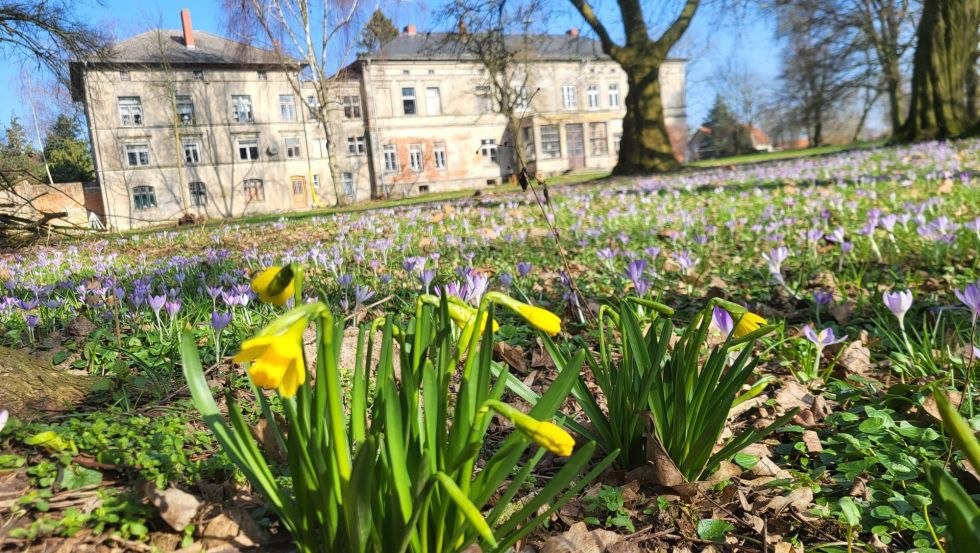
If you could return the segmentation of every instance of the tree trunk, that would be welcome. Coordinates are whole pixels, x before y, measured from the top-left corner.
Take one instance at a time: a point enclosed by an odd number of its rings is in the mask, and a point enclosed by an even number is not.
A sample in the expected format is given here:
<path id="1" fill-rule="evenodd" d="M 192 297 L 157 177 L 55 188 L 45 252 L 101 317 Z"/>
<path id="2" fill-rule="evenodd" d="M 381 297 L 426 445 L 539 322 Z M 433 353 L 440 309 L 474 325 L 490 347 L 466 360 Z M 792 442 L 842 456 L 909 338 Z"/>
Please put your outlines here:
<path id="1" fill-rule="evenodd" d="M 41 417 L 50 413 L 73 408 L 84 400 L 92 391 L 94 386 L 102 379 L 86 375 L 75 374 L 61 369 L 51 367 L 48 362 L 42 361 L 25 352 L 0 346 L 0 406 L 19 418 L 31 419 Z"/>
<path id="2" fill-rule="evenodd" d="M 662 61 L 659 57 L 638 55 L 646 62 L 624 67 L 629 83 L 629 89 L 625 101 L 626 113 L 623 120 L 623 131 L 618 161 L 613 171 L 615 175 L 631 175 L 664 172 L 678 169 L 680 165 L 675 155 L 665 123 L 659 76 L 659 68 Z"/>
<path id="3" fill-rule="evenodd" d="M 900 131 L 902 122 L 901 115 L 903 96 L 901 86 L 901 74 L 896 60 L 895 66 L 884 67 L 887 97 L 889 104 L 889 114 L 891 131 L 894 135 Z"/>
<path id="4" fill-rule="evenodd" d="M 980 5 L 974 0 L 925 0 L 917 34 L 917 42 L 913 63 L 912 90 L 909 113 L 897 139 L 904 141 L 912 141 L 953 138 L 965 133 L 972 125 L 967 108 L 967 75 L 975 69 L 970 65 L 977 43 L 977 29 L 980 22 Z"/>

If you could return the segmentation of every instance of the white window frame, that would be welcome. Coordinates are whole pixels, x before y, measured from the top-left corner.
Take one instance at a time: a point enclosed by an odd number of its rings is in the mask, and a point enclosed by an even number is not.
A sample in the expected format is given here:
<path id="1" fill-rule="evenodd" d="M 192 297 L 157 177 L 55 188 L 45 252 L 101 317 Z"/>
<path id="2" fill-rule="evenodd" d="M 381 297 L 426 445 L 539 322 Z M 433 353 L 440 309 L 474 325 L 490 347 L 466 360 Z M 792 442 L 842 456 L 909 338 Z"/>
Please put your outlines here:
<path id="1" fill-rule="evenodd" d="M 147 185 L 139 185 L 132 188 L 132 195 L 134 210 L 141 211 L 157 208 L 158 206 L 154 187 Z"/>
<path id="2" fill-rule="evenodd" d="M 191 95 L 175 95 L 175 103 L 178 121 L 180 125 L 186 126 L 195 125 L 195 113 L 193 101 Z"/>
<path id="3" fill-rule="evenodd" d="M 400 171 L 396 146 L 392 144 L 383 145 L 384 172 L 389 173 L 396 173 Z"/>
<path id="4" fill-rule="evenodd" d="M 344 114 L 344 117 L 348 119 L 361 119 L 362 115 L 361 109 L 360 96 L 352 95 L 342 97 L 342 102 Z"/>
<path id="5" fill-rule="evenodd" d="M 418 115 L 418 108 L 417 99 L 414 87 L 401 87 L 402 99 L 403 114 L 407 116 L 413 116 Z M 408 109 L 410 105 L 412 109 Z"/>
<path id="6" fill-rule="evenodd" d="M 474 92 L 476 107 L 477 112 L 482 114 L 494 112 L 492 88 L 488 85 L 479 85 L 475 87 Z"/>
<path id="7" fill-rule="evenodd" d="M 606 122 L 589 122 L 589 129 L 590 156 L 603 156 L 608 155 L 608 126 Z M 594 129 L 602 129 L 601 136 Z"/>
<path id="8" fill-rule="evenodd" d="M 148 144 L 131 144 L 125 146 L 126 164 L 129 167 L 144 167 L 150 165 L 150 153 Z"/>
<path id="9" fill-rule="evenodd" d="M 260 156 L 258 138 L 237 138 L 238 158 L 239 161 L 254 161 L 258 160 Z"/>
<path id="10" fill-rule="evenodd" d="M 593 83 L 587 86 L 587 105 L 589 109 L 600 109 L 600 92 L 598 84 Z"/>
<path id="11" fill-rule="evenodd" d="M 410 169 L 414 172 L 418 173 L 423 171 L 424 165 L 424 149 L 422 144 L 409 144 L 409 155 Z"/>
<path id="12" fill-rule="evenodd" d="M 533 127 L 525 127 L 522 129 L 523 137 L 522 135 L 525 154 L 525 160 L 530 161 L 536 160 L 534 131 Z"/>
<path id="13" fill-rule="evenodd" d="M 143 122 L 141 100 L 139 96 L 122 96 L 117 98 L 121 126 L 126 127 L 138 127 L 143 126 Z"/>
<path id="14" fill-rule="evenodd" d="M 620 93 L 618 83 L 610 83 L 608 86 L 608 104 L 610 108 L 619 107 L 620 105 Z"/>
<path id="15" fill-rule="evenodd" d="M 437 170 L 445 170 L 447 167 L 446 142 L 435 142 L 433 145 L 433 155 L 434 165 Z"/>
<path id="16" fill-rule="evenodd" d="M 350 155 L 364 155 L 366 152 L 366 146 L 365 135 L 353 137 L 355 136 L 347 137 L 348 153 Z"/>
<path id="17" fill-rule="evenodd" d="M 349 197 L 354 197 L 355 193 L 354 188 L 354 178 L 352 172 L 341 172 L 341 181 L 342 189 L 343 193 Z"/>
<path id="18" fill-rule="evenodd" d="M 288 136 L 284 138 L 285 155 L 287 159 L 299 159 L 302 157 L 301 150 L 301 139 L 297 136 Z"/>
<path id="19" fill-rule="evenodd" d="M 281 121 L 288 122 L 293 122 L 297 120 L 296 106 L 295 99 L 295 95 L 291 94 L 280 94 L 279 97 L 280 117 Z"/>
<path id="20" fill-rule="evenodd" d="M 433 116 L 442 115 L 441 104 L 441 93 L 439 87 L 426 87 L 426 115 Z"/>
<path id="21" fill-rule="evenodd" d="M 238 123 L 254 123 L 254 114 L 250 95 L 232 95 L 233 120 Z"/>
<path id="22" fill-rule="evenodd" d="M 565 109 L 576 109 L 577 105 L 577 86 L 566 84 L 561 86 L 562 102 L 562 107 Z"/>
<path id="23" fill-rule="evenodd" d="M 496 140 L 494 139 L 481 139 L 480 153 L 484 160 L 493 163 L 498 163 L 498 156 Z"/>
<path id="24" fill-rule="evenodd" d="M 200 143 L 196 140 L 186 140 L 182 142 L 182 148 L 184 159 L 184 163 L 187 165 L 197 165 L 201 163 L 201 150 Z"/>
<path id="25" fill-rule="evenodd" d="M 561 135 L 559 125 L 544 125 L 540 127 L 541 141 L 541 152 L 543 157 L 552 159 L 561 157 Z M 552 128 L 554 133 L 552 136 Z"/>

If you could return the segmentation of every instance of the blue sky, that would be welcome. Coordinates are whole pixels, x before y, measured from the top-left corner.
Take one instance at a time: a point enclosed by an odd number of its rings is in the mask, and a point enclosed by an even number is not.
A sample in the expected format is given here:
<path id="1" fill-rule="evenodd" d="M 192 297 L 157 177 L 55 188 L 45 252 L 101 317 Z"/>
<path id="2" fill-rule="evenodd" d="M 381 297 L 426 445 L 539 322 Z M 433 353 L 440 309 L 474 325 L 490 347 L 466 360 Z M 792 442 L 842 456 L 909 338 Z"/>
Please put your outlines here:
<path id="1" fill-rule="evenodd" d="M 759 86 L 764 89 L 778 74 L 779 52 L 773 34 L 774 25 L 768 17 L 761 15 L 740 18 L 739 22 L 730 22 L 713 1 L 707 0 L 699 11 L 686 35 L 672 54 L 689 59 L 687 89 L 688 127 L 694 129 L 702 122 L 715 97 L 718 87 L 716 75 L 719 68 L 732 64 L 751 71 L 758 76 Z M 194 28 L 222 35 L 227 34 L 220 0 L 190 0 L 179 3 L 156 0 L 145 0 L 138 5 L 128 0 L 103 0 L 101 5 L 89 0 L 83 0 L 75 4 L 75 9 L 81 18 L 105 29 L 113 36 L 123 39 L 154 27 L 180 28 L 179 10 L 185 6 L 191 10 Z M 53 111 L 46 97 L 50 92 L 49 80 L 39 73 L 35 64 L 12 61 L 0 66 L 0 125 L 5 126 L 13 112 L 17 114 L 25 125 L 30 127 L 32 101 L 42 120 Z M 436 12 L 435 3 L 403 0 L 383 3 L 383 9 L 399 28 L 414 22 L 420 32 L 435 30 L 443 23 Z M 549 32 L 560 33 L 572 27 L 582 28 L 584 35 L 591 36 L 591 32 L 567 1 L 551 0 L 553 15 L 548 16 Z M 613 33 L 621 27 L 611 16 L 615 14 L 613 1 L 595 3 Z"/>

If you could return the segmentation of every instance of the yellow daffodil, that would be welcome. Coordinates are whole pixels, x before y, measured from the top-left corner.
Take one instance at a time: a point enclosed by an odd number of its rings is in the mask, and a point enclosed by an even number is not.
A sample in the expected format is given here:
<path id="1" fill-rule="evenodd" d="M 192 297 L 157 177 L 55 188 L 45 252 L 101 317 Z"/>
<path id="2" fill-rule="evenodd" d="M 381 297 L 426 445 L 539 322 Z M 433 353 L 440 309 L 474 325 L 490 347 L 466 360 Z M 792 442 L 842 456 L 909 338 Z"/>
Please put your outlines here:
<path id="1" fill-rule="evenodd" d="M 557 425 L 548 421 L 537 421 L 536 425 L 521 429 L 538 444 L 558 456 L 571 456 L 575 443 L 574 438 L 566 431 Z"/>
<path id="2" fill-rule="evenodd" d="M 492 408 L 500 414 L 513 422 L 516 428 L 524 433 L 542 447 L 559 456 L 571 456 L 575 443 L 574 438 L 566 431 L 557 425 L 549 421 L 541 421 L 530 416 L 511 406 L 496 400 L 488 400 L 485 405 Z"/>
<path id="3" fill-rule="evenodd" d="M 764 326 L 768 322 L 762 317 L 749 311 L 745 311 L 738 320 L 738 321 L 734 330 L 734 337 L 738 338 L 748 334 Z"/>
<path id="4" fill-rule="evenodd" d="M 271 303 L 280 306 L 284 305 L 294 294 L 293 272 L 289 266 L 282 268 L 275 265 L 264 270 L 252 279 L 251 284 L 251 288 L 258 296 L 261 301 L 267 303 Z"/>
<path id="5" fill-rule="evenodd" d="M 307 323 L 305 319 L 291 326 L 286 332 L 276 335 L 266 335 L 254 337 L 244 342 L 241 350 L 233 359 L 236 363 L 252 362 L 248 370 L 250 376 L 257 386 L 266 389 L 276 388 L 283 397 L 293 397 L 298 388 L 305 380 L 306 372 L 303 359 L 302 336 Z"/>
<path id="6" fill-rule="evenodd" d="M 549 335 L 553 336 L 557 334 L 561 331 L 561 319 L 555 314 L 545 309 L 524 303 L 504 294 L 497 292 L 489 292 L 487 295 L 491 300 L 512 310 L 523 318 L 534 327 Z"/>

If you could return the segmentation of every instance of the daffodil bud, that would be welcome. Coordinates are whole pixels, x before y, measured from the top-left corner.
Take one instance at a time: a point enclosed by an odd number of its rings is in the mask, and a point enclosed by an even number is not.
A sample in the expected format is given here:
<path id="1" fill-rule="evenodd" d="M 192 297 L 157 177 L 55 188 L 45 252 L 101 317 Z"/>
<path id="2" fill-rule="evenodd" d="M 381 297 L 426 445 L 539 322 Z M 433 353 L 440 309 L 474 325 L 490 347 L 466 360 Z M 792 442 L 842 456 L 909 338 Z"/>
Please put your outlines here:
<path id="1" fill-rule="evenodd" d="M 489 292 L 485 295 L 489 300 L 504 306 L 518 314 L 534 327 L 549 335 L 553 336 L 557 334 L 561 331 L 561 319 L 553 313 L 545 309 L 527 304 L 499 292 Z"/>
<path id="2" fill-rule="evenodd" d="M 274 304 L 280 306 L 284 305 L 294 294 L 294 272 L 290 264 L 285 267 L 272 266 L 264 270 L 254 277 L 251 282 L 251 287 L 262 302 Z"/>
<path id="3" fill-rule="evenodd" d="M 734 338 L 739 338 L 755 331 L 767 324 L 766 319 L 748 310 L 744 307 L 735 303 L 716 298 L 714 303 L 725 309 L 732 317 L 736 321 L 733 333 Z"/>
<path id="4" fill-rule="evenodd" d="M 558 456 L 568 456 L 572 454 L 575 443 L 574 438 L 566 431 L 559 426 L 549 421 L 540 421 L 506 404 L 496 400 L 488 400 L 486 405 L 513 422 L 516 428 L 524 433 L 539 445 Z"/>

